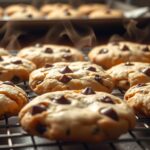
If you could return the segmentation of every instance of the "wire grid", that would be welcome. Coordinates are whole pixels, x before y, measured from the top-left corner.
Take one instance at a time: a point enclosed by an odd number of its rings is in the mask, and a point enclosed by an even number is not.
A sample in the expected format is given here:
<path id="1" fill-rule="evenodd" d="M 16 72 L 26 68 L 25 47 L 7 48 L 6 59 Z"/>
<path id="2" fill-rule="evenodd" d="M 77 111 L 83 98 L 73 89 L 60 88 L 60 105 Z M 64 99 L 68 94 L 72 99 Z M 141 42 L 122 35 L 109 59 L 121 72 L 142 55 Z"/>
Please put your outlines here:
<path id="1" fill-rule="evenodd" d="M 0 122 L 0 150 L 16 150 L 20 149 L 27 150 L 48 150 L 46 149 L 55 150 L 98 150 L 102 149 L 109 150 L 118 150 L 118 149 L 122 150 L 126 149 L 130 150 L 146 150 L 150 149 L 150 119 L 148 118 L 141 117 L 137 117 L 137 123 L 136 128 L 135 128 L 131 131 L 130 131 L 126 134 L 122 135 L 119 139 L 113 141 L 109 141 L 96 144 L 92 144 L 75 142 L 52 141 L 47 140 L 39 137 L 30 135 L 24 131 L 23 130 L 20 126 L 19 121 L 17 117 L 13 117 L 7 118 L 5 115 L 4 117 Z M 29 87 L 27 82 L 22 82 L 18 84 L 16 84 L 25 90 L 30 100 L 36 96 L 36 94 L 31 91 Z M 116 96 L 119 93 L 115 93 Z"/>

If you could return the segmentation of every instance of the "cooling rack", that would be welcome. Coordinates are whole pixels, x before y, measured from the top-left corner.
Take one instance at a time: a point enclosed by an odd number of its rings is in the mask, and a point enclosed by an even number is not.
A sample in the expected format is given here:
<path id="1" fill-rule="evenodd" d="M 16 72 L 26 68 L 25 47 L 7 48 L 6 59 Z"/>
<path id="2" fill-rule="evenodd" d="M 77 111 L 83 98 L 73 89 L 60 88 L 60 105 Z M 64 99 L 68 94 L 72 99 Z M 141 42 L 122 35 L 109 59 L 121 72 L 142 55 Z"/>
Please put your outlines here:
<path id="1" fill-rule="evenodd" d="M 49 141 L 45 139 L 37 137 L 38 136 L 32 136 L 25 132 L 20 126 L 19 121 L 17 117 L 13 117 L 7 118 L 5 115 L 4 118 L 0 120 L 0 150 L 19 150 L 17 149 L 26 150 L 48 150 L 46 149 L 53 150 L 101 150 L 99 149 L 106 150 L 146 150 L 150 149 L 150 119 L 148 118 L 140 117 L 136 117 L 137 119 L 137 124 L 135 128 L 131 131 L 127 132 L 129 133 L 123 135 L 118 139 L 111 141 L 104 142 L 95 144 L 84 143 L 74 142 L 52 141 Z M 37 95 L 31 91 L 28 85 L 28 82 L 19 82 L 21 83 L 17 83 L 17 85 L 24 89 L 28 95 L 30 101 L 31 100 Z M 119 94 L 120 93 L 116 92 L 115 95 Z"/>

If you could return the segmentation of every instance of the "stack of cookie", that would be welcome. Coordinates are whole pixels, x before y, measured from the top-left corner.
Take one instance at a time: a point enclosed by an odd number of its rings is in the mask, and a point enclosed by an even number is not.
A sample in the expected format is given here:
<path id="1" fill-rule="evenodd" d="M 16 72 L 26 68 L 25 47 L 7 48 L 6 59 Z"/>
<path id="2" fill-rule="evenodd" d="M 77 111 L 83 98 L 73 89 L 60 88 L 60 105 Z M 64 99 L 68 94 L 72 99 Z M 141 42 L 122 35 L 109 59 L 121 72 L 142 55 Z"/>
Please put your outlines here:
<path id="1" fill-rule="evenodd" d="M 8 6 L 3 10 L 4 9 L 0 8 L 0 18 L 16 20 L 17 19 L 21 20 L 26 19 L 65 19 L 76 18 L 74 19 L 83 18 L 89 19 L 102 18 L 119 18 L 123 17 L 123 12 L 120 10 L 118 10 L 107 7 L 107 5 L 103 4 L 84 4 L 78 7 L 74 7 L 68 4 L 62 3 L 57 3 L 53 4 L 48 4 L 41 6 L 42 7 L 38 9 L 31 5 L 23 4 L 16 4 Z"/>
<path id="2" fill-rule="evenodd" d="M 47 138 L 51 140 L 69 140 L 74 141 L 97 142 L 113 139 L 119 137 L 119 136 L 135 126 L 135 116 L 133 111 L 124 101 L 117 97 L 110 94 L 114 87 L 113 78 L 100 66 L 84 60 L 83 54 L 77 49 L 67 46 L 41 44 L 37 44 L 34 46 L 24 48 L 18 52 L 17 56 L 22 60 L 30 61 L 36 65 L 37 69 L 33 71 L 29 76 L 29 85 L 33 92 L 41 96 L 37 96 L 22 109 L 19 114 L 20 123 L 25 130 L 31 134 Z"/>
<path id="3" fill-rule="evenodd" d="M 150 95 L 149 85 L 150 83 L 150 45 L 139 44 L 130 42 L 114 42 L 106 45 L 95 47 L 89 54 L 89 58 L 92 62 L 102 66 L 106 69 L 108 69 L 107 72 L 112 78 L 116 88 L 120 89 L 120 90 L 125 92 L 125 96 L 124 98 L 130 106 L 134 109 L 137 114 L 141 114 L 149 117 L 150 115 L 150 101 L 149 103 Z"/>

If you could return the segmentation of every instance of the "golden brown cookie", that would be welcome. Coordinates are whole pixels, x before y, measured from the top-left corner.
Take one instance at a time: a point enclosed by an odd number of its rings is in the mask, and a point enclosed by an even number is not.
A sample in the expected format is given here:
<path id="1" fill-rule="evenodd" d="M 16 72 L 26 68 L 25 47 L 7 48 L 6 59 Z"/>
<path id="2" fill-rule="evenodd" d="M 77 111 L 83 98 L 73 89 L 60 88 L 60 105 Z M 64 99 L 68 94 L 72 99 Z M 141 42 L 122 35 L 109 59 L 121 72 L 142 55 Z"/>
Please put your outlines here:
<path id="1" fill-rule="evenodd" d="M 64 140 L 75 141 L 96 142 L 100 142 L 106 140 L 115 139 L 135 126 L 135 117 L 133 112 L 131 108 L 122 100 L 112 95 L 102 92 L 94 92 L 91 88 L 87 88 L 81 91 L 79 90 L 73 91 L 62 91 L 47 93 L 43 95 L 39 96 L 34 99 L 24 107 L 21 111 L 19 115 L 21 126 L 29 133 L 33 135 L 37 135 L 52 140 Z"/>

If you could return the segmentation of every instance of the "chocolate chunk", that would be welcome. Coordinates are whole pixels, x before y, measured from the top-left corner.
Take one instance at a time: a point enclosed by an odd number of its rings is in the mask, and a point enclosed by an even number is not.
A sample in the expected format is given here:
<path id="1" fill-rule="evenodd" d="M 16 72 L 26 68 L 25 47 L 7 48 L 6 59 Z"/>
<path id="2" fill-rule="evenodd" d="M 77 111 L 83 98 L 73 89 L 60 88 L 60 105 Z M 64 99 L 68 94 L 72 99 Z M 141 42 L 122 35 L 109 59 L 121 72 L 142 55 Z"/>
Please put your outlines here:
<path id="1" fill-rule="evenodd" d="M 13 82 L 9 81 L 4 81 L 3 84 L 12 85 L 10 86 L 15 86 Z"/>
<path id="2" fill-rule="evenodd" d="M 0 55 L 0 61 L 3 61 L 3 59 Z"/>
<path id="3" fill-rule="evenodd" d="M 99 133 L 101 130 L 97 125 L 96 127 L 92 129 L 92 135 L 94 135 L 99 134 Z"/>
<path id="4" fill-rule="evenodd" d="M 70 53 L 72 51 L 69 49 L 61 49 L 62 52 Z"/>
<path id="5" fill-rule="evenodd" d="M 14 64 L 21 64 L 24 63 L 20 60 L 12 60 L 11 62 Z"/>
<path id="6" fill-rule="evenodd" d="M 89 70 L 95 72 L 96 72 L 96 68 L 91 66 L 86 70 Z"/>
<path id="7" fill-rule="evenodd" d="M 64 54 L 63 57 L 64 59 L 69 60 L 73 57 L 72 56 L 71 54 Z"/>
<path id="8" fill-rule="evenodd" d="M 55 98 L 52 100 L 56 103 L 61 104 L 71 104 L 71 103 L 68 99 L 63 96 L 62 96 L 58 98 Z"/>
<path id="9" fill-rule="evenodd" d="M 148 46 L 145 47 L 141 50 L 145 52 L 150 52 L 150 50 Z"/>
<path id="10" fill-rule="evenodd" d="M 140 83 L 135 86 L 136 87 L 141 87 L 146 86 L 146 83 Z"/>
<path id="11" fill-rule="evenodd" d="M 135 65 L 130 62 L 126 62 L 125 65 L 126 66 L 132 66 Z"/>
<path id="12" fill-rule="evenodd" d="M 16 76 L 15 76 L 10 80 L 14 83 L 17 83 L 21 81 L 20 77 Z"/>
<path id="13" fill-rule="evenodd" d="M 44 131 L 45 133 L 47 129 L 46 125 L 45 125 L 41 123 L 37 124 L 35 128 L 37 129 L 35 129 L 38 133 L 43 134 L 44 134 Z"/>
<path id="14" fill-rule="evenodd" d="M 123 51 L 130 51 L 129 47 L 126 45 L 125 45 L 120 49 Z"/>
<path id="15" fill-rule="evenodd" d="M 64 10 L 64 14 L 67 16 L 70 16 L 72 14 L 68 11 L 70 10 Z"/>
<path id="16" fill-rule="evenodd" d="M 85 88 L 82 92 L 82 94 L 87 95 L 89 95 L 96 94 L 94 90 L 90 87 Z"/>
<path id="17" fill-rule="evenodd" d="M 72 81 L 72 78 L 65 75 L 64 75 L 60 77 L 59 80 L 59 81 L 63 83 L 68 83 L 71 79 Z"/>
<path id="18" fill-rule="evenodd" d="M 111 12 L 110 8 L 109 10 L 108 8 L 105 12 L 107 13 L 105 14 L 110 14 Z"/>
<path id="19" fill-rule="evenodd" d="M 49 63 L 45 64 L 44 68 L 45 67 L 46 68 L 53 67 L 53 65 L 51 64 L 47 64 Z"/>
<path id="20" fill-rule="evenodd" d="M 98 54 L 103 54 L 108 53 L 109 50 L 105 48 L 104 48 L 100 50 Z"/>
<path id="21" fill-rule="evenodd" d="M 120 120 L 119 119 L 118 115 L 117 114 L 114 109 L 110 108 L 105 108 L 101 110 L 100 109 L 100 113 L 109 117 L 116 121 Z"/>
<path id="22" fill-rule="evenodd" d="M 150 68 L 147 68 L 145 69 L 141 71 L 148 76 L 150 76 Z"/>
<path id="23" fill-rule="evenodd" d="M 66 130 L 66 134 L 67 136 L 71 135 L 71 130 L 69 129 Z"/>
<path id="24" fill-rule="evenodd" d="M 32 14 L 28 14 L 27 16 L 28 18 L 32 18 L 34 16 Z"/>
<path id="25" fill-rule="evenodd" d="M 41 113 L 47 110 L 47 108 L 43 105 L 36 105 L 38 106 L 34 106 L 33 105 L 31 114 L 34 115 Z"/>
<path id="26" fill-rule="evenodd" d="M 102 84 L 103 82 L 102 78 L 98 75 L 97 76 L 96 74 L 94 79 L 98 82 Z"/>
<path id="27" fill-rule="evenodd" d="M 43 51 L 46 53 L 50 53 L 48 54 L 53 53 L 53 50 L 51 48 L 47 48 Z"/>
<path id="28" fill-rule="evenodd" d="M 73 71 L 67 66 L 66 66 L 60 70 L 60 73 L 64 74 L 67 73 L 72 73 Z"/>
<path id="29" fill-rule="evenodd" d="M 108 96 L 104 97 L 102 100 L 101 98 L 101 102 L 113 104 L 115 104 L 114 101 L 109 97 Z"/>

